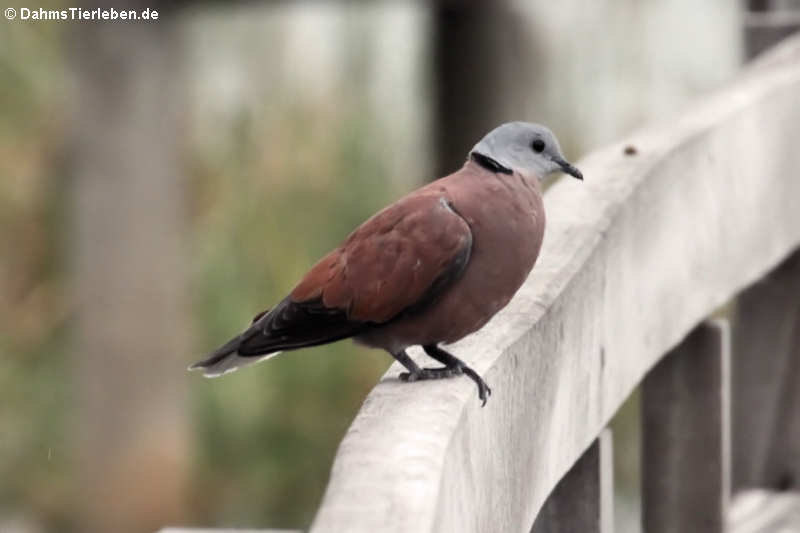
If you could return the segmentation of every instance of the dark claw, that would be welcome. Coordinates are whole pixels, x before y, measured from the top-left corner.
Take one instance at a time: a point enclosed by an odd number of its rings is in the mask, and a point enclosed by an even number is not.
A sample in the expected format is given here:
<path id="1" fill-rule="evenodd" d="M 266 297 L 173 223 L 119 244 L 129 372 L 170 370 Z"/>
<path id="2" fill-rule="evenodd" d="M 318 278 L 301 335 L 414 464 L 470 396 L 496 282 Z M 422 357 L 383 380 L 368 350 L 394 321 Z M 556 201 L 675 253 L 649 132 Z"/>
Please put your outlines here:
<path id="1" fill-rule="evenodd" d="M 482 407 L 485 406 L 488 398 L 492 393 L 491 389 L 479 375 L 475 371 L 465 365 L 462 370 L 464 374 L 471 378 L 476 384 L 478 388 L 478 392 L 479 398 L 482 403 Z"/>
<path id="2" fill-rule="evenodd" d="M 406 382 L 412 382 L 424 380 L 441 379 L 465 374 L 476 383 L 478 390 L 478 395 L 483 407 L 485 406 L 488 398 L 492 393 L 491 389 L 479 375 L 469 367 L 460 365 L 451 367 L 427 368 L 420 369 L 418 373 L 403 372 L 399 374 L 399 380 Z"/>

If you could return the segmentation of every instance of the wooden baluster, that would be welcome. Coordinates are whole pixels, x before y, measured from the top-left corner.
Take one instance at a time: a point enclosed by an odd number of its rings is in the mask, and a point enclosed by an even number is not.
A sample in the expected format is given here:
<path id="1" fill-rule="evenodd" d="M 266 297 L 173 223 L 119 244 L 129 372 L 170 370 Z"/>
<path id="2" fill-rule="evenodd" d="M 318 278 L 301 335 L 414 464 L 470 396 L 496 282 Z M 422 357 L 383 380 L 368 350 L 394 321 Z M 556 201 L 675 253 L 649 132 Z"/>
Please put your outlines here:
<path id="1" fill-rule="evenodd" d="M 712 321 L 699 325 L 649 373 L 642 385 L 642 414 L 643 524 L 645 533 L 719 533 L 723 532 L 730 489 L 730 370 L 729 327 L 726 321 Z"/>
<path id="2" fill-rule="evenodd" d="M 800 480 L 800 250 L 770 274 L 741 294 L 737 301 L 733 331 L 733 359 L 732 364 L 733 400 L 733 490 L 749 487 L 762 487 L 783 490 L 797 487 Z"/>
<path id="3" fill-rule="evenodd" d="M 531 533 L 570 533 L 574 532 L 597 533 L 613 533 L 613 468 L 612 433 L 606 428 L 562 479 L 551 494 L 535 520 Z"/>
<path id="4" fill-rule="evenodd" d="M 767 0 L 747 0 L 747 9 L 743 12 L 745 55 L 749 60 L 800 29 L 800 24 L 796 11 L 788 9 L 778 10 Z"/>

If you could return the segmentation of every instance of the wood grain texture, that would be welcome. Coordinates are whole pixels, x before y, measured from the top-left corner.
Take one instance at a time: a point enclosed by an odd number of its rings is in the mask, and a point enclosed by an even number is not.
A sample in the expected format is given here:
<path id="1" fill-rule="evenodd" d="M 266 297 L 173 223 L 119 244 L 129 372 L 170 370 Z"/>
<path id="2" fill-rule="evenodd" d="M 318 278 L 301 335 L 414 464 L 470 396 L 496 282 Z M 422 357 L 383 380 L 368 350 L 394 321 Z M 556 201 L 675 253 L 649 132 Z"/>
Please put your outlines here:
<path id="1" fill-rule="evenodd" d="M 451 348 L 483 375 L 495 392 L 485 409 L 480 409 L 471 383 L 463 379 L 408 384 L 397 381 L 400 368 L 395 364 L 368 397 L 340 446 L 312 531 L 463 531 L 527 531 L 548 494 L 595 437 L 648 370 L 714 309 L 760 277 L 800 244 L 799 180 L 800 154 L 795 142 L 800 136 L 800 39 L 792 39 L 764 67 L 742 75 L 728 87 L 689 108 L 683 115 L 588 156 L 579 165 L 586 177 L 585 183 L 558 182 L 545 197 L 549 226 L 539 264 L 509 306 L 485 328 Z M 637 156 L 624 156 L 625 145 L 636 146 Z"/>
<path id="2" fill-rule="evenodd" d="M 645 533 L 723 533 L 730 494 L 730 354 L 729 327 L 726 321 L 713 321 L 699 325 L 674 349 L 667 354 L 646 377 L 642 385 L 642 507 L 643 525 Z"/>

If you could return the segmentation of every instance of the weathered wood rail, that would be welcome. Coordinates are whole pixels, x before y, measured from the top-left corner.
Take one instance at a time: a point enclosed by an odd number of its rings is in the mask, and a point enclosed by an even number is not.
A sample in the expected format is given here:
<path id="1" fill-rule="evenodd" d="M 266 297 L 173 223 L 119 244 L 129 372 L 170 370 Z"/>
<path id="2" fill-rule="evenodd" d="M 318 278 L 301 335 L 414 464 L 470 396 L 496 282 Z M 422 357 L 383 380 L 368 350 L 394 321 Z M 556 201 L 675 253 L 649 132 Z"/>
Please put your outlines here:
<path id="1" fill-rule="evenodd" d="M 643 381 L 643 512 L 646 531 L 720 531 L 724 525 L 731 477 L 731 445 L 737 457 L 766 449 L 746 471 L 768 470 L 779 454 L 792 463 L 776 467 L 784 488 L 798 479 L 800 346 L 799 293 L 781 281 L 766 304 L 757 301 L 761 283 L 748 290 L 732 329 L 722 322 L 704 322 L 709 315 L 789 257 L 800 246 L 800 39 L 793 38 L 744 71 L 733 83 L 686 110 L 678 119 L 643 130 L 580 161 L 586 183 L 559 182 L 547 192 L 548 232 L 538 266 L 512 303 L 483 330 L 453 347 L 491 383 L 495 394 L 482 410 L 467 379 L 415 384 L 400 383 L 394 366 L 369 396 L 339 448 L 326 493 L 311 531 L 475 532 L 530 531 L 541 508 L 545 507 L 535 531 L 608 531 L 611 526 L 606 459 L 611 438 L 597 438 L 627 396 Z M 738 486 L 775 486 L 771 479 L 743 474 Z M 786 279 L 800 279 L 796 255 L 783 274 Z M 778 436 L 775 431 L 791 431 L 793 445 Z M 730 353 L 729 329 L 737 341 Z M 763 370 L 754 381 L 751 367 Z"/>
<path id="2" fill-rule="evenodd" d="M 800 230 L 800 38 L 793 38 L 747 69 L 727 87 L 697 103 L 674 120 L 638 132 L 581 160 L 585 183 L 557 182 L 546 194 L 548 229 L 539 264 L 511 304 L 484 329 L 454 347 L 494 388 L 490 402 L 481 410 L 472 383 L 465 379 L 409 384 L 399 382 L 395 365 L 370 394 L 341 444 L 312 532 L 610 532 L 613 527 L 611 512 L 611 436 L 605 425 L 635 388 L 642 385 L 643 522 L 647 532 L 715 532 L 751 520 L 753 512 L 728 513 L 731 488 L 790 489 L 800 481 Z M 742 292 L 732 323 L 707 318 Z"/>

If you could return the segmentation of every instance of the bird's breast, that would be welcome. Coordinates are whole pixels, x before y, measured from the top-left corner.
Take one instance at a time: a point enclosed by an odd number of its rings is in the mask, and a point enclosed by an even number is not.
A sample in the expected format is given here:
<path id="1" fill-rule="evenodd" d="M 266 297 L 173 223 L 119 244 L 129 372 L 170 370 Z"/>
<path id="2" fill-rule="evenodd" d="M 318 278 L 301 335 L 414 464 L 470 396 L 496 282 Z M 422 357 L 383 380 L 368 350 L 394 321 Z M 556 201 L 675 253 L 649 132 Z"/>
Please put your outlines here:
<path id="1" fill-rule="evenodd" d="M 471 193 L 454 201 L 454 207 L 467 221 L 473 233 L 473 246 L 469 267 L 458 285 L 452 288 L 475 293 L 475 299 L 485 296 L 488 304 L 499 300 L 504 305 L 519 288 L 533 267 L 542 244 L 545 224 L 544 212 L 538 183 L 531 184 L 519 175 L 501 175 L 482 186 L 476 186 Z"/>
<path id="2" fill-rule="evenodd" d="M 496 175 L 465 185 L 448 189 L 454 210 L 468 222 L 472 233 L 473 243 L 469 262 L 463 273 L 422 316 L 413 319 L 415 331 L 425 332 L 425 342 L 454 342 L 482 327 L 501 309 L 507 304 L 525 280 L 533 267 L 542 244 L 545 223 L 544 212 L 538 183 L 531 184 L 519 175 Z"/>
<path id="3" fill-rule="evenodd" d="M 530 183 L 518 175 L 498 175 L 488 173 L 479 175 L 453 175 L 460 181 L 444 179 L 434 183 L 451 204 L 454 211 L 466 221 L 472 233 L 472 247 L 469 261 L 461 276 L 445 289 L 436 301 L 419 312 L 396 320 L 372 334 L 361 336 L 360 340 L 369 345 L 382 347 L 391 351 L 418 344 L 452 343 L 479 329 L 507 304 L 528 276 L 537 258 L 543 239 L 545 219 L 538 183 Z"/>

